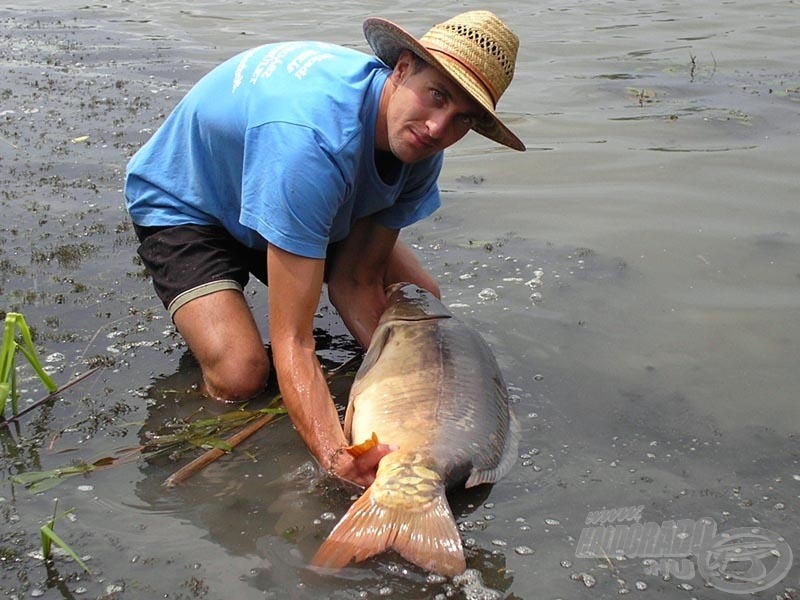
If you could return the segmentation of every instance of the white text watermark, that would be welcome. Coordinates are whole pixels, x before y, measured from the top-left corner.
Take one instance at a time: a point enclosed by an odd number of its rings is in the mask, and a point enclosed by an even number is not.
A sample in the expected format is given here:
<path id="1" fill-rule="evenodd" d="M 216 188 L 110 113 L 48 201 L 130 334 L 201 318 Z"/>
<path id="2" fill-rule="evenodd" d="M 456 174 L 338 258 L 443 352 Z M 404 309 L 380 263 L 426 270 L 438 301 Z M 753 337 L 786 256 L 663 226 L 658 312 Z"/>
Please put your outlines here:
<path id="1" fill-rule="evenodd" d="M 589 512 L 576 549 L 576 558 L 638 558 L 649 559 L 645 571 L 652 575 L 670 575 L 682 580 L 689 580 L 696 576 L 695 564 L 701 576 L 712 586 L 722 591 L 739 594 L 751 593 L 767 589 L 782 580 L 791 568 L 793 557 L 791 549 L 785 539 L 772 531 L 758 527 L 732 529 L 718 534 L 716 522 L 711 518 L 671 520 L 660 522 L 640 522 L 644 505 Z"/>

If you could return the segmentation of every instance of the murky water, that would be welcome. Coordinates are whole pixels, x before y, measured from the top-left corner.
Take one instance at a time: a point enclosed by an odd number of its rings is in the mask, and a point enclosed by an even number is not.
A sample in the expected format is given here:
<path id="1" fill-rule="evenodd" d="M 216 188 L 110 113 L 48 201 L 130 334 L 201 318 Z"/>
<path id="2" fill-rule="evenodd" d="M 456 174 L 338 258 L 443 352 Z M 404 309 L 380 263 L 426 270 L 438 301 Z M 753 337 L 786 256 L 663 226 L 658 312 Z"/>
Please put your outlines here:
<path id="1" fill-rule="evenodd" d="M 800 341 L 800 224 L 798 162 L 800 123 L 800 10 L 795 2 L 492 2 L 487 5 L 514 26 L 523 40 L 516 78 L 501 107 L 530 150 L 518 155 L 471 135 L 449 152 L 443 177 L 444 207 L 434 218 L 404 233 L 442 283 L 446 302 L 489 340 L 507 377 L 523 428 L 519 460 L 509 475 L 492 488 L 454 494 L 451 500 L 468 550 L 468 574 L 440 581 L 388 554 L 332 576 L 315 573 L 306 564 L 354 493 L 319 474 L 286 418 L 275 422 L 236 452 L 174 490 L 160 485 L 181 463 L 138 461 L 75 478 L 37 496 L 7 481 L 14 474 L 97 460 L 134 445 L 171 417 L 223 410 L 204 401 L 195 390 L 199 373 L 142 276 L 120 195 L 124 164 L 191 84 L 215 63 L 250 45 L 287 38 L 316 38 L 366 49 L 359 24 L 367 14 L 392 17 L 417 34 L 452 12 L 423 2 L 112 2 L 101 4 L 12 0 L 1 10 L 0 70 L 0 309 L 24 312 L 59 384 L 97 363 L 106 367 L 1 435 L 3 453 L 0 495 L 0 589 L 7 598 L 212 598 L 427 598 L 602 598 L 626 592 L 646 597 L 721 598 L 731 595 L 705 582 L 692 558 L 693 577 L 666 576 L 645 552 L 596 559 L 576 557 L 589 512 L 642 505 L 641 523 L 714 518 L 719 531 L 761 527 L 781 535 L 796 554 L 800 552 L 800 442 L 797 437 Z M 87 578 L 71 560 L 59 557 L 49 568 L 30 556 L 56 499 L 75 516 L 58 522 L 55 530 L 87 559 L 95 575 Z M 323 305 L 319 317 L 321 354 L 335 364 L 352 355 L 352 346 L 335 316 Z M 797 597 L 800 569 L 795 565 L 786 577 L 756 597 Z M 23 399 L 39 399 L 44 391 L 23 371 Z M 266 315 L 266 293 L 254 286 L 248 295 L 258 315 Z"/>

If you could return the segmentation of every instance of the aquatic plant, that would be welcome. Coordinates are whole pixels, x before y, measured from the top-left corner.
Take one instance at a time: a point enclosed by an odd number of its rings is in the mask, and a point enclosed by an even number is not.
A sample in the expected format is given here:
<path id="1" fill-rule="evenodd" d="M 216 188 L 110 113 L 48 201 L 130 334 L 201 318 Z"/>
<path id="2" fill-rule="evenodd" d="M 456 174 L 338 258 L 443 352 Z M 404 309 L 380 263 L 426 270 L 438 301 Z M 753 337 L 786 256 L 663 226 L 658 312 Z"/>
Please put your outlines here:
<path id="1" fill-rule="evenodd" d="M 178 460 L 187 453 L 199 448 L 207 451 L 165 479 L 164 486 L 172 487 L 184 481 L 220 457 L 231 452 L 235 447 L 279 415 L 286 414 L 280 393 L 276 393 L 264 408 L 248 409 L 246 405 L 213 417 L 202 418 L 199 411 L 188 418 L 175 420 L 165 424 L 158 430 L 144 433 L 144 443 L 139 446 L 119 449 L 111 456 L 102 457 L 90 463 L 81 461 L 53 469 L 20 473 L 9 478 L 12 483 L 25 486 L 30 493 L 40 493 L 58 485 L 66 479 L 79 475 L 86 475 L 98 470 L 143 459 L 152 460 L 165 457 L 171 460 Z M 330 384 L 340 377 L 352 380 L 363 357 L 358 354 L 324 375 Z"/>
<path id="2" fill-rule="evenodd" d="M 18 350 L 26 358 L 50 393 L 56 391 L 57 386 L 50 376 L 43 369 L 38 358 L 32 339 L 30 330 L 22 314 L 11 312 L 6 314 L 2 345 L 0 349 L 0 420 L 5 419 L 5 407 L 10 396 L 12 413 L 17 416 L 18 410 L 18 392 L 16 384 L 16 355 Z M 20 342 L 17 338 L 17 332 L 22 337 Z"/>
<path id="3" fill-rule="evenodd" d="M 73 549 L 57 535 L 53 531 L 56 520 L 69 514 L 75 509 L 70 509 L 60 514 L 57 514 L 57 500 L 56 500 L 53 517 L 44 525 L 40 529 L 43 560 L 47 560 L 50 556 L 53 542 L 59 546 L 83 568 L 86 572 L 90 572 L 89 568 L 81 559 Z"/>
<path id="4" fill-rule="evenodd" d="M 139 446 L 119 449 L 111 456 L 105 456 L 91 462 L 79 461 L 53 469 L 20 473 L 10 477 L 11 483 L 25 486 L 30 493 L 41 493 L 54 487 L 73 476 L 84 475 L 103 469 L 144 459 L 149 460 L 165 457 L 176 460 L 188 452 L 200 448 L 214 452 L 200 457 L 205 457 L 202 465 L 192 467 L 170 478 L 167 486 L 176 484 L 222 455 L 229 452 L 244 438 L 242 432 L 252 433 L 278 415 L 285 414 L 285 410 L 280 404 L 280 397 L 276 396 L 267 407 L 251 410 L 241 407 L 211 418 L 200 418 L 171 422 L 158 431 L 147 433 L 145 443 Z M 239 430 L 228 438 L 221 437 L 232 430 Z"/>

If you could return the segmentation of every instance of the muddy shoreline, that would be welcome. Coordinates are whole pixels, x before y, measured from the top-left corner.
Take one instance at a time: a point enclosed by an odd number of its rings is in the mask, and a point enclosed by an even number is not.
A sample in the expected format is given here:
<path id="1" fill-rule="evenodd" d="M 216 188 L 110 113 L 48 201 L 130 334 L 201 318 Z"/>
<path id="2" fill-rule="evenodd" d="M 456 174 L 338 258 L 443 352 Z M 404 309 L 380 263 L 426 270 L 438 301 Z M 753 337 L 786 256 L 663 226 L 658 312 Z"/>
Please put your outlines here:
<path id="1" fill-rule="evenodd" d="M 168 60 L 166 44 L 127 36 L 93 20 L 90 10 L 71 14 L 0 12 L 0 207 L 4 216 L 0 225 L 0 317 L 11 311 L 22 313 L 33 329 L 34 339 L 53 378 L 62 383 L 98 364 L 104 370 L 1 433 L 3 449 L 0 471 L 4 479 L 21 472 L 46 468 L 50 463 L 44 455 L 98 437 L 130 438 L 128 428 L 114 425 L 140 414 L 145 403 L 119 391 L 114 373 L 129 369 L 130 350 L 143 342 L 163 348 L 162 336 L 149 332 L 152 323 L 163 327 L 161 308 L 135 255 L 136 242 L 121 196 L 126 163 L 174 105 L 197 73 Z M 49 591 L 57 597 L 71 598 L 90 591 L 92 597 L 118 597 L 117 588 L 99 573 L 88 579 L 78 568 L 46 566 L 37 556 L 38 521 L 52 509 L 52 498 L 28 497 L 23 489 L 4 486 L 0 499 L 2 516 L 0 589 L 5 597 L 40 596 Z M 22 408 L 46 392 L 29 370 L 23 370 L 20 382 Z M 74 544 L 68 526 L 60 531 Z M 138 377 L 146 388 L 147 372 Z M 54 463 L 69 461 L 63 455 Z"/>

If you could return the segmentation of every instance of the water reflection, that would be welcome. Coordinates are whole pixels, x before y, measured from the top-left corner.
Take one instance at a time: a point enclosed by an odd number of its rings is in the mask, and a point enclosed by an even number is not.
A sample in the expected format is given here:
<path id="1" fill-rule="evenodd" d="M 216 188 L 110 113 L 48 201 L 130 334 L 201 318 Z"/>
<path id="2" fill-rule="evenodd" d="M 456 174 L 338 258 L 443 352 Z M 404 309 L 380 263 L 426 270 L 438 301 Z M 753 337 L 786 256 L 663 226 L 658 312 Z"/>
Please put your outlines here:
<path id="1" fill-rule="evenodd" d="M 312 586 L 307 597 L 318 597 L 319 586 L 343 585 L 350 589 L 391 588 L 396 592 L 418 593 L 420 588 L 442 589 L 448 585 L 498 594 L 510 587 L 514 577 L 505 567 L 505 548 L 497 545 L 482 545 L 470 536 L 486 528 L 495 515 L 487 513 L 490 485 L 450 493 L 449 502 L 463 532 L 469 572 L 455 583 L 427 574 L 390 552 L 334 573 L 312 570 L 307 562 L 360 491 L 328 476 L 313 461 L 286 417 L 275 420 L 229 454 L 170 490 L 162 485 L 168 476 L 189 460 L 188 456 L 175 461 L 166 455 L 141 462 L 141 477 L 134 487 L 139 502 L 128 505 L 141 511 L 155 513 L 192 526 L 184 538 L 167 542 L 165 547 L 178 552 L 181 544 L 190 544 L 197 532 L 227 557 L 257 557 L 260 565 L 241 576 L 250 586 L 271 594 L 294 586 Z M 141 443 L 147 443 L 152 432 L 164 431 L 165 424 L 219 415 L 236 408 L 205 397 L 199 389 L 200 368 L 188 351 L 181 356 L 175 373 L 155 379 L 147 392 L 148 416 L 139 433 Z M 325 308 L 317 317 L 324 326 L 314 330 L 321 362 L 330 370 L 339 364 L 333 357 L 359 355 L 355 344 Z M 343 410 L 353 376 L 342 375 L 331 380 L 332 395 Z M 255 410 L 270 403 L 278 389 L 272 379 L 266 391 L 247 406 Z"/>

